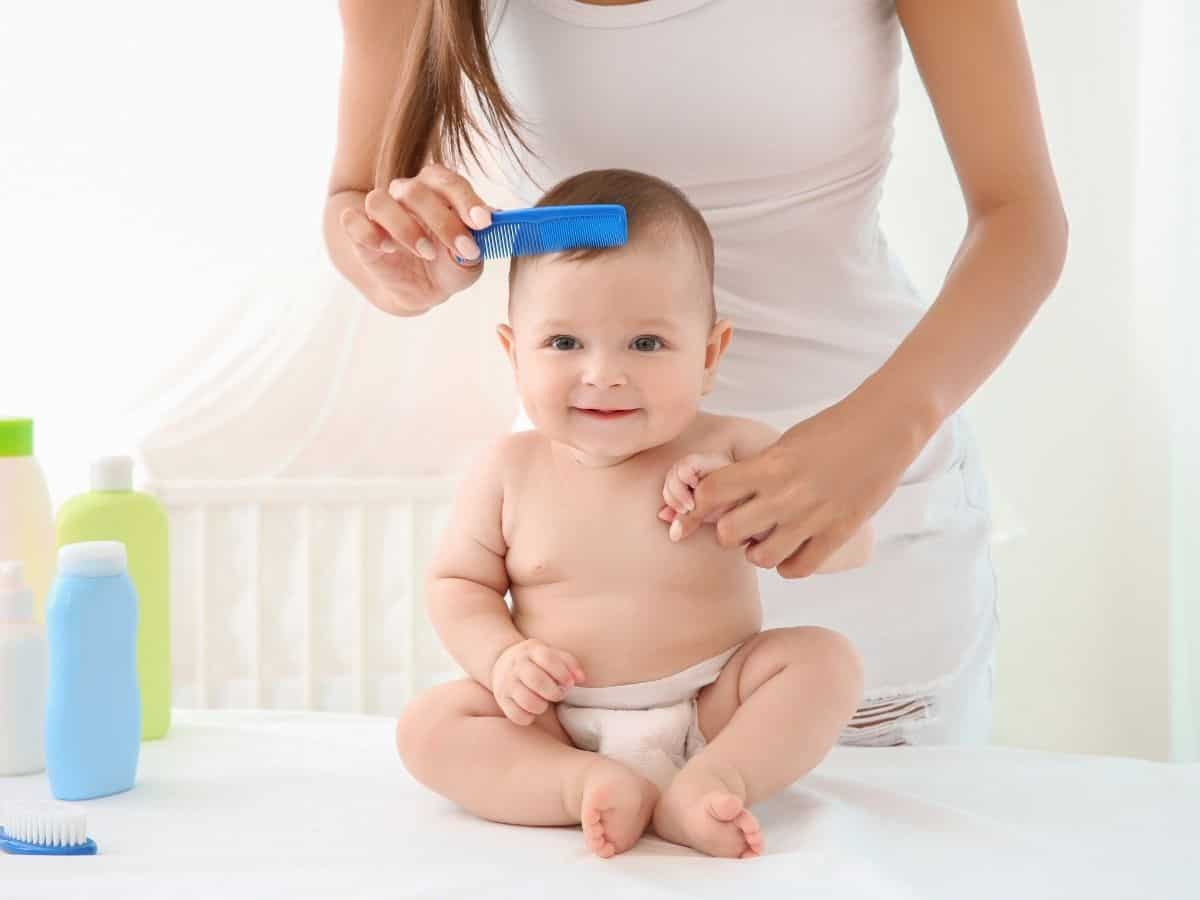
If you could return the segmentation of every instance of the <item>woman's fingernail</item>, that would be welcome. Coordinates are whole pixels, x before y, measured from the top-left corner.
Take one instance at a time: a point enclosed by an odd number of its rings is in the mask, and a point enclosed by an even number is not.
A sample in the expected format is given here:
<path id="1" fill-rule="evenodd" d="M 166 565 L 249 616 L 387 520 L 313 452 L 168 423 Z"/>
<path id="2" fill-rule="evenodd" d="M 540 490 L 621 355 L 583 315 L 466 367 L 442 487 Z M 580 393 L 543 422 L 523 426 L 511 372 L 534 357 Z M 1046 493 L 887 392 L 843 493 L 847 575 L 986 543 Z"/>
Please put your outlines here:
<path id="1" fill-rule="evenodd" d="M 416 246 L 417 253 L 424 259 L 430 261 L 434 260 L 436 256 L 434 247 L 431 241 L 426 238 L 422 238 L 417 241 Z"/>
<path id="2" fill-rule="evenodd" d="M 491 223 L 491 216 L 486 208 L 479 206 L 475 206 L 469 211 L 469 215 L 476 228 L 487 228 Z"/>
<path id="3" fill-rule="evenodd" d="M 389 253 L 393 253 L 397 248 L 395 242 L 390 239 L 384 239 L 379 243 L 379 248 L 382 252 Z"/>
<path id="4" fill-rule="evenodd" d="M 479 257 L 479 249 L 475 242 L 467 236 L 463 235 L 456 238 L 455 245 L 459 255 L 464 262 L 472 261 Z"/>
<path id="5" fill-rule="evenodd" d="M 677 519 L 672 522 L 670 527 L 669 534 L 670 539 L 674 542 L 676 542 L 681 538 L 682 532 L 682 525 L 681 520 Z"/>

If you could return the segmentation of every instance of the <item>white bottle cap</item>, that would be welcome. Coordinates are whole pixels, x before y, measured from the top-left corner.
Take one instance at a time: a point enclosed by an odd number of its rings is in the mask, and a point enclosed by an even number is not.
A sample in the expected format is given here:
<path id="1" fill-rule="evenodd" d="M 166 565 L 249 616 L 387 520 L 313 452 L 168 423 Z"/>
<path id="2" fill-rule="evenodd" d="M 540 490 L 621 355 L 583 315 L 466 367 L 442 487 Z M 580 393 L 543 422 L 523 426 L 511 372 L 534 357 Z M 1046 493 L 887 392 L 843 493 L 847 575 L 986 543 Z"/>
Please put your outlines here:
<path id="1" fill-rule="evenodd" d="M 0 561 L 0 622 L 27 624 L 32 622 L 34 605 L 32 592 L 23 582 L 23 564 L 19 561 Z"/>
<path id="2" fill-rule="evenodd" d="M 58 554 L 58 571 L 60 575 L 90 576 L 110 576 L 124 573 L 127 568 L 126 546 L 120 541 L 94 541 L 69 544 L 60 547 Z"/>
<path id="3" fill-rule="evenodd" d="M 133 461 L 131 457 L 123 455 L 101 457 L 93 461 L 91 468 L 91 488 L 95 491 L 131 491 L 133 487 Z"/>

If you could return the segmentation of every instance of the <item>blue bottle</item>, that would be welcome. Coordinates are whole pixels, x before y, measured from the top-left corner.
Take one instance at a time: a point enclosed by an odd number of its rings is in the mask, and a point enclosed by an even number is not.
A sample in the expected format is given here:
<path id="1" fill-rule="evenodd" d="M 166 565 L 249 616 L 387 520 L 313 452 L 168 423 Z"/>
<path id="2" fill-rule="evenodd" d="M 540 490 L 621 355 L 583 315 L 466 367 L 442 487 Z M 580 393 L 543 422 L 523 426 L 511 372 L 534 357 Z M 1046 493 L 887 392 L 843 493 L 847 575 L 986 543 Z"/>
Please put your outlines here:
<path id="1" fill-rule="evenodd" d="M 125 546 L 117 541 L 100 541 L 69 544 L 59 549 L 57 574 L 48 598 L 46 616 L 49 663 L 45 743 L 46 769 L 53 795 L 60 800 L 86 800 L 129 790 L 134 785 L 141 739 L 141 709 L 136 666 L 137 596 L 128 574 Z"/>

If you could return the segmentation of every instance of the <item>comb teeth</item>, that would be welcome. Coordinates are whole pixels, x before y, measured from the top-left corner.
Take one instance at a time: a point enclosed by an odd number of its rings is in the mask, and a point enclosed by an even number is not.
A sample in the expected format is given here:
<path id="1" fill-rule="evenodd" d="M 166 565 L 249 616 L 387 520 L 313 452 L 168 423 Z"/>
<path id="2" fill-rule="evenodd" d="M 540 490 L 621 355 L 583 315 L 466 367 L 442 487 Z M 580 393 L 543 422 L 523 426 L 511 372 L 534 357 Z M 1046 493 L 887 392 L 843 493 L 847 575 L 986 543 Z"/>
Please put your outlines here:
<path id="1" fill-rule="evenodd" d="M 50 847 L 71 847 L 81 845 L 87 841 L 86 830 L 86 814 L 59 807 L 16 809 L 8 812 L 4 826 L 4 832 L 9 837 L 25 843 Z"/>
<path id="2" fill-rule="evenodd" d="M 494 224 L 486 228 L 473 232 L 484 258 L 493 259 L 559 252 L 572 249 L 591 247 L 614 247 L 624 245 L 627 239 L 626 224 L 622 209 L 621 214 L 605 211 L 597 213 L 574 213 L 535 220 L 504 220 L 504 213 L 494 213 Z M 543 212 L 544 208 L 520 212 Z"/>

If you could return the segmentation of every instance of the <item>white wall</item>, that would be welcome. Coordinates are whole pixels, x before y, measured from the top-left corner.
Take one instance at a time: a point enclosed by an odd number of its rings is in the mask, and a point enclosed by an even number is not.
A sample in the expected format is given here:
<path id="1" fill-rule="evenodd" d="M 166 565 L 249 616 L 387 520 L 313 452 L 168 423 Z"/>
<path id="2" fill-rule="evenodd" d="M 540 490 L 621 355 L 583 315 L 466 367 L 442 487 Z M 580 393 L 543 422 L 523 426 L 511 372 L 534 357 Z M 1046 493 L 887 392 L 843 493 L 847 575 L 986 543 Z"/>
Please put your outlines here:
<path id="1" fill-rule="evenodd" d="M 1135 265 L 1135 227 L 1137 184 L 1138 3 L 1103 0 L 1091 3 L 1022 3 L 1050 147 L 1071 225 L 1070 254 L 1059 286 L 1005 364 L 968 405 L 985 450 L 1002 521 L 1013 515 L 1025 535 L 996 551 L 1002 593 L 995 740 L 1020 746 L 1165 757 L 1170 751 L 1168 700 L 1169 454 L 1165 366 L 1168 327 L 1163 305 L 1137 289 L 1146 270 Z M 935 292 L 961 235 L 963 216 L 957 184 L 918 77 L 907 61 L 895 166 L 889 178 L 884 215 L 890 238 L 927 294 Z"/>

